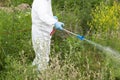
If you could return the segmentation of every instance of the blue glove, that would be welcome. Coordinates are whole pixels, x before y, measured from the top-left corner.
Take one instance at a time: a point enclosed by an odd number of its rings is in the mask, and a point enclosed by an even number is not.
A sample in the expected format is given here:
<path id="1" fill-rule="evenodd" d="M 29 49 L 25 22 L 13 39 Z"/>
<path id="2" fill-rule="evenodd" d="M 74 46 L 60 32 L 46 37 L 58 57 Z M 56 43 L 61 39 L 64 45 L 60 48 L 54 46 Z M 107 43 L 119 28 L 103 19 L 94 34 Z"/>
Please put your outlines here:
<path id="1" fill-rule="evenodd" d="M 54 19 L 58 20 L 58 17 L 57 16 L 53 16 L 54 18 Z"/>
<path id="2" fill-rule="evenodd" d="M 55 28 L 55 29 L 62 30 L 63 30 L 64 23 L 60 22 L 57 22 L 54 24 Z"/>

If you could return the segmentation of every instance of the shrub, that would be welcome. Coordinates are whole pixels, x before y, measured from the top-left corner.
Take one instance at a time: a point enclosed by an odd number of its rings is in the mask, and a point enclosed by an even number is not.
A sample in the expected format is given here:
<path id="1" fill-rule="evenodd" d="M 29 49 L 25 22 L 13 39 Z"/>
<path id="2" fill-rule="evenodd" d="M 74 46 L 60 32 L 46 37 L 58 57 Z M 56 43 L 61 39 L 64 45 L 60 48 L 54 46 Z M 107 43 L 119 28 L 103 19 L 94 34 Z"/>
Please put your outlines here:
<path id="1" fill-rule="evenodd" d="M 102 33 L 100 34 L 105 33 L 103 34 L 107 33 L 107 34 L 112 32 L 113 30 L 115 32 L 119 30 L 119 25 L 120 27 L 119 23 L 120 25 L 119 21 L 120 19 L 119 15 L 120 11 L 120 4 L 115 2 L 114 2 L 112 6 L 110 5 L 108 5 L 102 2 L 99 6 L 96 6 L 95 10 L 93 10 L 91 14 L 92 18 L 92 20 L 89 24 L 89 25 L 91 29 L 91 32 L 92 30 L 94 34 L 95 33 L 99 34 Z"/>

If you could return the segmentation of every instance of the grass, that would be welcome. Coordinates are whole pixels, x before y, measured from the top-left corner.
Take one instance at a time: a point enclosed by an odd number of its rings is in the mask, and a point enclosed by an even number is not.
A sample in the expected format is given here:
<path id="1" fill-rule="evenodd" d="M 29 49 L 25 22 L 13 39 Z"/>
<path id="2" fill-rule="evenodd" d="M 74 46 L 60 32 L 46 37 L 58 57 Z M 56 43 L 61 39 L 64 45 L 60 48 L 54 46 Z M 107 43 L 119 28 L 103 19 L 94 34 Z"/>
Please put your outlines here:
<path id="1" fill-rule="evenodd" d="M 84 41 L 81 41 L 75 37 L 68 34 L 64 32 L 58 31 L 53 35 L 51 46 L 50 62 L 49 66 L 47 70 L 42 72 L 39 74 L 34 70 L 36 69 L 32 66 L 32 62 L 34 58 L 34 53 L 31 42 L 31 18 L 30 11 L 26 11 L 20 12 L 16 11 L 12 13 L 8 13 L 3 11 L 0 11 L 0 19 L 1 17 L 0 24 L 0 56 L 0 80 L 119 80 L 120 78 L 120 63 L 115 61 L 115 60 L 108 56 L 107 56 L 105 52 L 100 51 L 95 47 L 89 44 Z M 112 32 L 115 34 L 112 34 L 108 37 L 103 34 L 94 34 L 91 36 L 87 35 L 85 36 L 86 38 L 96 42 L 105 46 L 109 46 L 113 48 L 118 51 L 120 51 L 119 44 L 120 40 L 119 37 L 119 33 Z M 78 31 L 82 31 L 79 22 L 82 22 L 81 21 L 77 15 L 76 16 L 73 11 L 67 15 L 66 13 L 65 15 L 65 11 L 61 11 L 58 15 L 57 11 L 55 9 L 56 14 L 62 22 L 62 19 L 66 24 L 65 28 L 77 33 L 82 34 L 84 33 Z M 74 19 L 73 20 L 72 15 L 74 15 Z M 68 23 L 71 22 L 70 24 Z"/>

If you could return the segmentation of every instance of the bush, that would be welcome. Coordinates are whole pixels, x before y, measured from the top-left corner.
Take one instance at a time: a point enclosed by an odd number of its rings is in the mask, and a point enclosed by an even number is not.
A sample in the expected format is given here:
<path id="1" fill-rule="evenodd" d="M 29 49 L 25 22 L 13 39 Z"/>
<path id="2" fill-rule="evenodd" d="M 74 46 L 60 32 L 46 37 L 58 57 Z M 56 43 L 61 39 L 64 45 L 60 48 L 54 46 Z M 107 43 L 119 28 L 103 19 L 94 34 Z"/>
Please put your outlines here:
<path id="1" fill-rule="evenodd" d="M 120 9 L 120 4 L 116 2 L 113 3 L 113 5 L 108 5 L 102 2 L 99 6 L 96 6 L 95 10 L 93 10 L 91 14 L 92 18 L 92 20 L 89 24 L 90 27 L 92 32 L 97 34 L 103 34 L 108 36 L 108 34 L 110 34 L 114 31 L 115 32 L 119 30 L 120 26 L 120 21 L 119 23 L 120 19 L 120 15 L 119 17 Z"/>

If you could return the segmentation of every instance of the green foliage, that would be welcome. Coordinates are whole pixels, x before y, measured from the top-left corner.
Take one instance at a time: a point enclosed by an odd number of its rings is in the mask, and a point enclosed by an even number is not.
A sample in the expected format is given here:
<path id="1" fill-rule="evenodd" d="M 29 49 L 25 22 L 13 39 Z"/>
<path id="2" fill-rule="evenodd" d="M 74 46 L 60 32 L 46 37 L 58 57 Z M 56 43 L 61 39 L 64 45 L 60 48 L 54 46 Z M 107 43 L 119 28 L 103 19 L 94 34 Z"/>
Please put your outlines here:
<path id="1" fill-rule="evenodd" d="M 89 30 L 89 25 L 86 23 L 89 21 L 91 21 L 91 16 L 90 14 L 92 9 L 94 9 L 95 5 L 99 5 L 100 2 L 104 0 L 98 0 L 100 1 L 96 0 L 79 0 L 81 1 L 77 0 L 68 0 L 70 1 L 61 0 L 57 1 L 59 0 L 53 0 L 53 11 L 55 12 L 55 16 L 56 14 L 59 18 L 61 20 L 67 24 L 65 24 L 66 26 L 64 27 L 68 27 L 70 29 L 75 31 L 76 32 L 80 32 L 84 34 Z"/>
<path id="2" fill-rule="evenodd" d="M 32 51 L 31 46 L 28 47 L 28 45 L 31 45 L 31 38 L 29 34 L 31 34 L 30 31 L 31 23 L 30 14 L 27 12 L 21 12 L 9 13 L 9 14 L 5 12 L 2 12 L 1 10 L 1 18 L 5 20 L 1 20 L 0 22 L 1 26 L 1 30 L 2 30 L 0 34 L 1 35 L 0 38 L 1 36 L 0 46 L 1 44 L 0 48 L 2 52 L 1 51 L 1 56 L 0 60 L 1 66 L 7 63 L 8 63 L 10 62 L 6 62 L 7 56 L 16 56 L 15 59 L 19 60 L 23 57 L 21 56 L 20 58 L 20 55 L 24 55 L 26 59 L 26 55 L 29 62 L 29 59 L 31 59 Z M 25 52 L 23 53 L 25 54 L 21 54 L 21 51 Z M 5 24 L 8 23 L 10 24 Z M 5 59 L 1 59 L 3 58 Z M 2 16 L 3 15 L 5 16 Z M 29 36 L 26 36 L 27 35 Z"/>
<path id="3" fill-rule="evenodd" d="M 120 4 L 115 2 L 114 2 L 112 6 L 110 5 L 108 5 L 102 2 L 99 7 L 98 5 L 95 9 L 95 10 L 92 11 L 92 16 L 93 18 L 89 25 L 91 26 L 91 30 L 95 32 L 96 33 L 102 33 L 100 34 L 105 33 L 111 33 L 113 31 L 118 31 L 120 27 L 118 26 L 120 26 L 119 23 L 120 19 L 119 15 L 120 9 Z"/>

